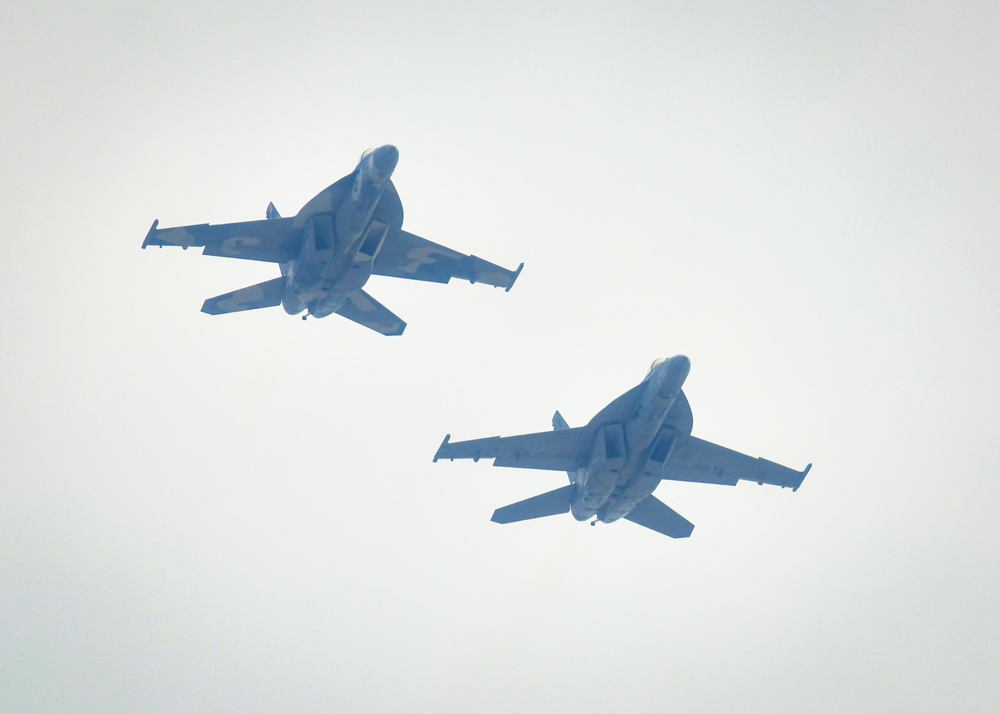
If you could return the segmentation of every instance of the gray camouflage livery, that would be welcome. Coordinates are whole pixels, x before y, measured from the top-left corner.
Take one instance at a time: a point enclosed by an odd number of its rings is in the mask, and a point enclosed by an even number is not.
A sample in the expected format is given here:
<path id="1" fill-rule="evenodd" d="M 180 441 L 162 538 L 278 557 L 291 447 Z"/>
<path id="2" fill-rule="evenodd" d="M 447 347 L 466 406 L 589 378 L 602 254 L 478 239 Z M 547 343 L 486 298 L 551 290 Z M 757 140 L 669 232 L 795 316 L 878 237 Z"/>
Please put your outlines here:
<path id="1" fill-rule="evenodd" d="M 282 305 L 287 313 L 321 318 L 336 313 L 385 335 L 400 335 L 407 324 L 362 290 L 371 274 L 443 283 L 454 277 L 510 290 L 524 264 L 513 272 L 474 256 L 465 255 L 402 230 L 403 212 L 400 199 L 390 179 L 398 160 L 398 149 L 390 144 L 364 153 L 355 171 L 321 192 L 291 218 L 281 218 L 272 204 L 267 207 L 267 220 L 215 225 L 205 224 L 159 229 L 155 220 L 141 247 L 156 246 L 204 247 L 203 254 L 279 263 L 281 277 L 205 300 L 202 311 L 213 315 Z"/>
<path id="2" fill-rule="evenodd" d="M 507 523 L 569 512 L 578 520 L 609 523 L 623 518 L 676 539 L 690 536 L 694 525 L 650 494 L 663 479 L 735 486 L 739 479 L 798 489 L 812 465 L 799 472 L 761 458 L 754 458 L 691 436 L 693 421 L 690 407 L 681 388 L 691 368 L 687 357 L 680 355 L 654 362 L 648 375 L 641 383 L 613 401 L 583 427 L 570 428 L 557 410 L 553 418 L 554 431 L 503 438 L 495 437 L 452 443 L 448 434 L 433 459 L 493 458 L 496 466 L 568 471 L 571 485 L 495 510 L 492 521 Z"/>

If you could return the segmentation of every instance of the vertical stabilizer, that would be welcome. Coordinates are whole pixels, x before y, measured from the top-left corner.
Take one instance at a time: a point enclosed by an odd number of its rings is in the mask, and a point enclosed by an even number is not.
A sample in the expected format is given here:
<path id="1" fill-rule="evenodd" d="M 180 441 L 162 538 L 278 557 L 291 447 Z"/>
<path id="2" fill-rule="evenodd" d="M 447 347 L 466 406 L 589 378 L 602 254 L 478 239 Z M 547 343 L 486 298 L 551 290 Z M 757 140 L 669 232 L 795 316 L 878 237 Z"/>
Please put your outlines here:
<path id="1" fill-rule="evenodd" d="M 557 431 L 563 430 L 567 430 L 571 428 L 558 410 L 556 410 L 552 418 L 553 429 Z M 583 468 L 573 471 L 568 471 L 567 473 L 570 483 L 575 483 L 582 474 L 584 470 Z"/>

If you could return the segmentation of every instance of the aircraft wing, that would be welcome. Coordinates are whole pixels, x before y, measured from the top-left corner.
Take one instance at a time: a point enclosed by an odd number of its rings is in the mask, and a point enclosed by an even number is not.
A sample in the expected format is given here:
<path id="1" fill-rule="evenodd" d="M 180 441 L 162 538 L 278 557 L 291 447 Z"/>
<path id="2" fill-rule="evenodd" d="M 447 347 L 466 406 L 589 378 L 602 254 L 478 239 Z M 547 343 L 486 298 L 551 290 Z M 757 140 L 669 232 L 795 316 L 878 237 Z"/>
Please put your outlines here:
<path id="1" fill-rule="evenodd" d="M 484 283 L 510 291 L 524 264 L 515 271 L 511 271 L 477 257 L 463 254 L 405 231 L 401 231 L 393 237 L 388 236 L 374 262 L 373 274 L 409 279 L 443 283 L 448 283 L 453 276 L 474 283 Z"/>
<path id="2" fill-rule="evenodd" d="M 471 458 L 476 461 L 482 458 L 493 458 L 495 466 L 499 466 L 562 471 L 574 471 L 584 466 L 593 448 L 594 431 L 585 427 L 581 427 L 509 437 L 494 437 L 451 443 L 450 435 L 446 436 L 434 457 L 434 461 L 441 459 Z"/>
<path id="3" fill-rule="evenodd" d="M 727 485 L 735 485 L 740 480 L 745 480 L 791 488 L 795 490 L 800 486 L 812 464 L 800 472 L 762 458 L 754 458 L 718 445 L 687 435 L 678 435 L 663 470 L 662 478 L 666 480 L 686 481 Z"/>
<path id="4" fill-rule="evenodd" d="M 159 229 L 157 220 L 153 223 L 141 247 L 154 246 L 204 247 L 203 254 L 279 263 L 290 261 L 299 252 L 303 229 L 293 227 L 291 218 L 276 218 L 256 221 L 213 225 L 202 224 Z"/>

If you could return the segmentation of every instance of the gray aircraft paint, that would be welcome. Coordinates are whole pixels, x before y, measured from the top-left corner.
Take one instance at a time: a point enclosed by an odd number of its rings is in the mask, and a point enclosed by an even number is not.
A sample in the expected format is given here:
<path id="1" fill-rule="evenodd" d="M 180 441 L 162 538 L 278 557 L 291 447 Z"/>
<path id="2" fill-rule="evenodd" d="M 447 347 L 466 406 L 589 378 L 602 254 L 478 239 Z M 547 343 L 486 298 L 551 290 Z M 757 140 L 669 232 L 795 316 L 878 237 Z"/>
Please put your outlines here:
<path id="1" fill-rule="evenodd" d="M 206 299 L 201 310 L 209 314 L 222 314 L 281 305 L 287 313 L 321 318 L 336 313 L 385 335 L 401 335 L 407 324 L 361 289 L 373 274 L 409 279 L 447 283 L 453 276 L 510 290 L 524 265 L 513 272 L 475 256 L 465 255 L 402 230 L 403 211 L 400 199 L 390 179 L 398 161 L 398 149 L 389 144 L 364 152 L 356 169 L 315 196 L 292 218 L 282 218 L 273 204 L 268 205 L 265 220 L 219 225 L 204 224 L 160 229 L 155 220 L 141 246 L 204 247 L 203 254 L 279 263 L 282 277 Z"/>
<path id="2" fill-rule="evenodd" d="M 497 437 L 451 443 L 448 434 L 433 459 L 494 458 L 494 465 L 567 471 L 571 485 L 495 510 L 492 521 L 506 523 L 569 512 L 578 520 L 610 523 L 623 518 L 671 537 L 688 537 L 695 526 L 651 495 L 661 480 L 671 480 L 734 485 L 741 479 L 798 489 L 812 465 L 800 472 L 764 459 L 751 457 L 691 436 L 693 419 L 682 387 L 691 367 L 687 357 L 679 355 L 654 362 L 644 381 L 610 403 L 585 426 L 571 429 L 557 410 L 553 417 L 554 431 L 503 438 Z"/>

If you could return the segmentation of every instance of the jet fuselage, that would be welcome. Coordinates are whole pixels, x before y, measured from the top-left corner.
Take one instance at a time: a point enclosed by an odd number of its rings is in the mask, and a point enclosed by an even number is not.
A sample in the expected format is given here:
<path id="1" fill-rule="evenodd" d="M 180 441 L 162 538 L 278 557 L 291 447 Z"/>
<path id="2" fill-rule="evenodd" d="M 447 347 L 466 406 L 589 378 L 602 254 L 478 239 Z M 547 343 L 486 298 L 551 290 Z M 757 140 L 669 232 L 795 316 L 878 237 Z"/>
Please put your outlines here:
<path id="1" fill-rule="evenodd" d="M 141 246 L 202 247 L 203 254 L 273 263 L 280 267 L 280 276 L 204 300 L 201 312 L 216 315 L 281 306 L 288 313 L 324 317 L 335 313 L 388 337 L 402 335 L 407 323 L 362 289 L 372 275 L 445 284 L 456 278 L 510 290 L 522 269 L 510 270 L 473 255 L 463 253 L 402 230 L 403 207 L 391 179 L 400 155 L 395 146 L 386 145 L 365 152 L 354 170 L 316 195 L 293 217 L 283 219 L 272 203 L 268 205 L 265 219 L 221 224 L 200 224 L 162 228 L 155 219 Z"/>
<path id="2" fill-rule="evenodd" d="M 596 516 L 597 520 L 610 523 L 628 514 L 638 503 L 651 494 L 660 482 L 664 464 L 669 456 L 675 432 L 663 429 L 666 418 L 679 394 L 690 369 L 690 361 L 682 354 L 655 363 L 635 397 L 634 407 L 625 423 L 608 423 L 598 429 L 589 463 L 575 475 L 571 512 L 577 520 L 587 520 Z"/>
<path id="3" fill-rule="evenodd" d="M 644 380 L 612 401 L 582 427 L 571 427 L 558 411 L 552 416 L 553 431 L 452 442 L 446 434 L 433 459 L 493 459 L 494 466 L 568 472 L 570 484 L 496 509 L 491 521 L 504 524 L 572 512 L 576 520 L 611 523 L 622 518 L 672 538 L 690 537 L 694 525 L 651 493 L 664 480 L 735 486 L 741 480 L 798 489 L 811 467 L 798 471 L 762 458 L 755 458 L 692 436 L 693 420 L 690 406 L 682 389 L 691 367 L 687 357 L 680 355 L 654 362 Z"/>
<path id="4" fill-rule="evenodd" d="M 287 314 L 298 314 L 304 310 L 316 317 L 325 317 L 337 311 L 350 296 L 362 288 L 371 275 L 375 259 L 390 231 L 400 229 L 402 222 L 402 208 L 389 180 L 398 160 L 398 151 L 395 146 L 386 145 L 365 153 L 353 174 L 327 188 L 308 203 L 295 217 L 295 224 L 303 226 L 304 234 L 301 251 L 293 260 L 282 265 L 282 272 L 287 278 L 281 302 Z M 393 199 L 383 210 L 376 211 L 388 187 Z"/>

